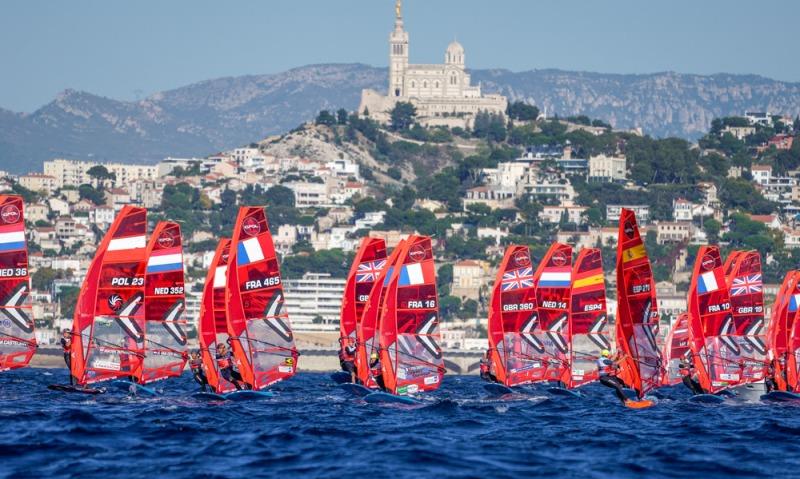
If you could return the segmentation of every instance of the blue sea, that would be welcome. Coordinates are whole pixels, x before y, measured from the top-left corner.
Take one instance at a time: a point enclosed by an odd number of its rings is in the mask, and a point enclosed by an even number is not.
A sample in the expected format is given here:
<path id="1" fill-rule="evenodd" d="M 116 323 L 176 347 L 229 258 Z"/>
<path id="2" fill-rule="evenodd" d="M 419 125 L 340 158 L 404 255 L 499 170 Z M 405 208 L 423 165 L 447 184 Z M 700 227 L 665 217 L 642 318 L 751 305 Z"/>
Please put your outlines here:
<path id="1" fill-rule="evenodd" d="M 517 397 L 489 398 L 476 376 L 446 376 L 441 389 L 416 406 L 367 404 L 340 391 L 325 374 L 303 373 L 274 387 L 275 397 L 259 402 L 204 402 L 189 397 L 195 386 L 188 376 L 156 385 L 164 394 L 156 398 L 132 397 L 116 390 L 97 397 L 47 391 L 46 385 L 66 381 L 66 370 L 29 369 L 0 373 L 0 478 L 275 478 L 445 477 L 669 478 L 800 477 L 800 407 L 791 404 L 735 403 L 710 405 L 687 402 L 688 394 L 679 388 L 668 389 L 655 407 L 645 410 L 626 410 L 603 386 L 589 385 L 585 398 L 550 397 L 545 391 Z"/>

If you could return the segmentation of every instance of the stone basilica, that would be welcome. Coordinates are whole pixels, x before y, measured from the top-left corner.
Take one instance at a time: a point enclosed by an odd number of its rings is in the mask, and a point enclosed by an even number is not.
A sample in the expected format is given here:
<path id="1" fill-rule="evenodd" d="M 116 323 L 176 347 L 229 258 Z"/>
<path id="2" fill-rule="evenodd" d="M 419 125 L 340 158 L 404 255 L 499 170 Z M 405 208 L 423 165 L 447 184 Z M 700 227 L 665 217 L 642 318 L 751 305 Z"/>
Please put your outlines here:
<path id="1" fill-rule="evenodd" d="M 483 95 L 480 86 L 472 86 L 470 76 L 465 70 L 465 49 L 456 41 L 452 42 L 445 51 L 445 64 L 409 64 L 409 35 L 404 29 L 402 14 L 402 0 L 397 0 L 396 9 L 395 27 L 389 38 L 390 49 L 389 64 L 389 82 L 387 96 L 373 90 L 363 90 L 359 113 L 368 111 L 371 117 L 382 122 L 388 122 L 390 112 L 397 102 L 410 102 L 416 106 L 418 118 L 425 125 L 469 126 L 477 113 L 481 111 L 504 113 L 507 105 L 507 99 L 500 95 Z"/>

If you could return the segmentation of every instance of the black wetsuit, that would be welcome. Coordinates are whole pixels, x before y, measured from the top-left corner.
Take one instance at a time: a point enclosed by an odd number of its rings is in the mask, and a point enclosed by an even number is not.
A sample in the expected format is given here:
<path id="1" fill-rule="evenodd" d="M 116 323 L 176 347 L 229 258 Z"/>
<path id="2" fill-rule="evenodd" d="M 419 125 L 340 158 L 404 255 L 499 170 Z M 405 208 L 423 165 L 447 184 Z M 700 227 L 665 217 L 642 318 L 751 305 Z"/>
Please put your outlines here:
<path id="1" fill-rule="evenodd" d="M 202 360 L 199 358 L 190 360 L 190 365 L 194 380 L 199 384 L 203 392 L 206 392 L 208 381 L 205 373 L 202 368 Z"/>
<path id="2" fill-rule="evenodd" d="M 491 373 L 490 364 L 488 359 L 484 357 L 480 361 L 480 376 L 482 380 L 490 382 L 497 382 L 496 376 Z"/>
<path id="3" fill-rule="evenodd" d="M 221 376 L 226 380 L 234 385 L 237 390 L 242 390 L 242 387 L 241 383 L 243 379 L 240 373 L 233 369 L 233 361 L 232 354 L 229 352 L 223 355 L 217 354 L 216 356 Z"/>
<path id="4" fill-rule="evenodd" d="M 705 392 L 699 382 L 693 378 L 694 368 L 694 364 L 690 361 L 681 361 L 679 364 L 679 368 L 682 375 L 682 381 L 685 386 L 695 395 L 704 394 Z"/>
<path id="5" fill-rule="evenodd" d="M 70 353 L 71 345 L 71 340 L 66 339 L 62 337 L 60 340 L 62 348 L 64 360 L 68 370 L 70 371 L 70 384 L 73 385 L 73 377 L 71 373 L 71 357 Z"/>
<path id="6" fill-rule="evenodd" d="M 604 358 L 599 358 L 597 361 L 599 376 L 599 382 L 605 386 L 615 390 L 615 394 L 618 398 L 623 403 L 628 399 L 624 392 L 623 388 L 626 386 L 624 382 L 610 372 L 610 369 L 614 367 L 614 363 L 612 360 Z"/>
<path id="7" fill-rule="evenodd" d="M 352 375 L 356 374 L 356 369 L 354 353 L 355 355 L 355 348 L 346 347 L 339 350 L 339 357 L 341 370 Z"/>
<path id="8" fill-rule="evenodd" d="M 386 389 L 385 383 L 383 379 L 382 372 L 382 365 L 380 359 L 377 359 L 370 362 L 370 367 L 372 374 L 373 378 L 381 390 L 385 391 Z"/>

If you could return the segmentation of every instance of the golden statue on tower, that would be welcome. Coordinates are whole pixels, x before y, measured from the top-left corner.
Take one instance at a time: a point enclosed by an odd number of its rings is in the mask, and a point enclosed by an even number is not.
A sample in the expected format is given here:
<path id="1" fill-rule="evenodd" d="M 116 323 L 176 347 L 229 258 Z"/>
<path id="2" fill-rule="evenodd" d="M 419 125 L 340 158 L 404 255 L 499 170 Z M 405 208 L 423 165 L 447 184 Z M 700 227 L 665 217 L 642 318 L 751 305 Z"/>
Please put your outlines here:
<path id="1" fill-rule="evenodd" d="M 396 0 L 396 16 L 397 18 L 401 18 L 402 0 Z"/>

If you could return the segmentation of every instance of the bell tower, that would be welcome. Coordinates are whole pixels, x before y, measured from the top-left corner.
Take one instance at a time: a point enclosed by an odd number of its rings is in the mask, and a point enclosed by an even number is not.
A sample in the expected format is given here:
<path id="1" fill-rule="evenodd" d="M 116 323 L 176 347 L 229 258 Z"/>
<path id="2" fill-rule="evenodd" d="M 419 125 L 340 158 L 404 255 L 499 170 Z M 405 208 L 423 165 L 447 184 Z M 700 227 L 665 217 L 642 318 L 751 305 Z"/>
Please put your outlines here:
<path id="1" fill-rule="evenodd" d="M 404 78 L 408 63 L 409 53 L 408 55 L 409 38 L 408 33 L 404 30 L 402 14 L 402 0 L 396 0 L 395 12 L 396 14 L 394 29 L 390 35 L 389 84 L 388 96 L 391 98 L 403 97 L 406 95 Z"/>

